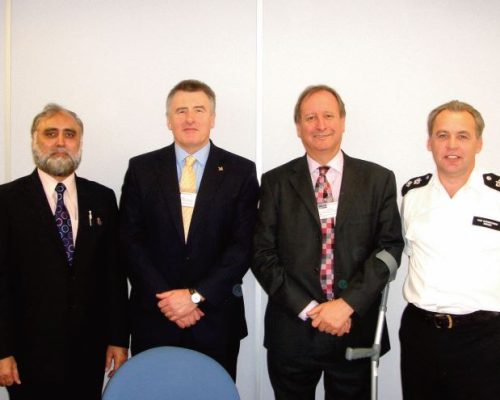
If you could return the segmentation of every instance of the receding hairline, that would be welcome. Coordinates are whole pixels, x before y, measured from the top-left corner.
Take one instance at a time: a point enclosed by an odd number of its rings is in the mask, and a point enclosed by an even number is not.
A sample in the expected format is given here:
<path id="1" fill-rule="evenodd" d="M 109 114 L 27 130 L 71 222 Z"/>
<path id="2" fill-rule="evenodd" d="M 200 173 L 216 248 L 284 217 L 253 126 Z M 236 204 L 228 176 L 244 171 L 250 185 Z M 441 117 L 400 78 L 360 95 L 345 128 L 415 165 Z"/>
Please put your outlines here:
<path id="1" fill-rule="evenodd" d="M 189 91 L 179 90 L 174 93 L 168 100 L 166 104 L 167 107 L 166 114 L 168 117 L 169 111 L 172 112 L 176 111 L 174 109 L 170 110 L 172 106 L 172 101 L 176 95 L 177 95 L 181 93 L 198 94 L 197 93 L 205 95 L 208 101 L 208 110 L 211 114 L 215 114 L 214 104 L 210 98 L 210 97 L 206 96 L 206 93 L 201 90 L 197 91 Z M 192 106 L 195 108 L 201 107 L 206 108 L 203 104 L 200 103 L 200 104 Z M 183 107 L 177 107 L 179 108 L 183 108 L 187 106 L 181 106 Z"/>
<path id="2" fill-rule="evenodd" d="M 482 134 L 484 130 L 485 125 L 484 120 L 480 112 L 471 105 L 465 102 L 457 100 L 452 100 L 437 107 L 432 110 L 429 114 L 427 122 L 428 137 L 432 136 L 433 129 L 436 119 L 442 112 L 447 111 L 454 113 L 460 113 L 464 112 L 469 114 L 473 118 L 475 127 L 475 133 L 478 138 L 482 138 Z"/>
<path id="3" fill-rule="evenodd" d="M 193 93 L 200 92 L 204 93 L 207 97 L 210 103 L 212 109 L 210 113 L 215 114 L 216 106 L 216 97 L 215 93 L 210 86 L 203 82 L 198 80 L 192 79 L 187 79 L 180 82 L 173 87 L 169 92 L 167 96 L 166 103 L 166 115 L 168 116 L 169 111 L 172 99 L 178 92 L 182 92 Z"/>
<path id="4" fill-rule="evenodd" d="M 312 85 L 305 88 L 301 93 L 298 98 L 294 108 L 294 122 L 296 123 L 300 122 L 301 118 L 301 107 L 305 100 L 311 96 L 317 93 L 322 92 L 326 92 L 331 94 L 336 100 L 338 104 L 339 112 L 341 118 L 345 118 L 346 114 L 345 105 L 341 97 L 337 91 L 331 87 L 324 84 L 318 85 Z"/>
<path id="5" fill-rule="evenodd" d="M 72 118 L 76 123 L 79 127 L 82 135 L 84 131 L 84 126 L 82 121 L 78 115 L 74 112 L 58 104 L 54 103 L 50 103 L 45 106 L 43 110 L 34 117 L 31 128 L 31 135 L 33 135 L 38 128 L 39 124 L 44 120 L 60 114 L 64 114 Z"/>

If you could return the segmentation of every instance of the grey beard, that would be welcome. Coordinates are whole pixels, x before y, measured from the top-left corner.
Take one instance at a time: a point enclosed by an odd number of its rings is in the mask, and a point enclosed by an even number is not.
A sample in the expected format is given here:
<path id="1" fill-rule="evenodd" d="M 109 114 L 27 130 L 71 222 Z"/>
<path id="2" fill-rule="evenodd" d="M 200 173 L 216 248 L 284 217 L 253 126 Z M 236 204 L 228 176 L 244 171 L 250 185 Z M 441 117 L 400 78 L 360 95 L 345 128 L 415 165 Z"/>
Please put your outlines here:
<path id="1" fill-rule="evenodd" d="M 33 143 L 32 150 L 33 158 L 36 166 L 41 170 L 52 176 L 62 177 L 66 177 L 73 173 L 79 167 L 82 152 L 81 147 L 75 156 L 71 155 L 66 149 L 58 149 L 58 151 L 63 152 L 68 156 L 66 157 L 57 156 L 49 154 L 43 154 L 36 143 Z"/>

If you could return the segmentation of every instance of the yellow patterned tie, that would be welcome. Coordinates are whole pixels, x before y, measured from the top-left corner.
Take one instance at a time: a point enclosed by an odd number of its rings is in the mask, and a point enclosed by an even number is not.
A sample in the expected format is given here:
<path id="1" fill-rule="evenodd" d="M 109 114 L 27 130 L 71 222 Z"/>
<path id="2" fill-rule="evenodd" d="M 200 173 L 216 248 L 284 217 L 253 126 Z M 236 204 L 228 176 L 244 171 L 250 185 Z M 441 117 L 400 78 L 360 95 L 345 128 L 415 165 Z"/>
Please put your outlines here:
<path id="1" fill-rule="evenodd" d="M 196 176 L 195 171 L 193 166 L 196 161 L 195 157 L 190 155 L 185 158 L 185 162 L 184 166 L 182 170 L 180 182 L 180 192 L 195 193 L 196 191 Z M 187 241 L 188 234 L 193 211 L 194 207 L 188 207 L 182 206 L 182 215 L 184 230 L 185 240 Z"/>

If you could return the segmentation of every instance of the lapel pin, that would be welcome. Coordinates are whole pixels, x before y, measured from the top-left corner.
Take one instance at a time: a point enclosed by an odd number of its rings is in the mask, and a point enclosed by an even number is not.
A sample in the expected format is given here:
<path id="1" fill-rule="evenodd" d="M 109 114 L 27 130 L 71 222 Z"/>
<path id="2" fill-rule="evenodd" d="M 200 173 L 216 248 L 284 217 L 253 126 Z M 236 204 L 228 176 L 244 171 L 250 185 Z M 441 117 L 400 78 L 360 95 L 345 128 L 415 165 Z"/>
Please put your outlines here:
<path id="1" fill-rule="evenodd" d="M 218 166 L 218 171 L 221 172 L 224 170 L 223 166 Z"/>
<path id="2" fill-rule="evenodd" d="M 99 217 L 96 218 L 97 225 L 101 226 L 102 224 L 102 219 Z"/>

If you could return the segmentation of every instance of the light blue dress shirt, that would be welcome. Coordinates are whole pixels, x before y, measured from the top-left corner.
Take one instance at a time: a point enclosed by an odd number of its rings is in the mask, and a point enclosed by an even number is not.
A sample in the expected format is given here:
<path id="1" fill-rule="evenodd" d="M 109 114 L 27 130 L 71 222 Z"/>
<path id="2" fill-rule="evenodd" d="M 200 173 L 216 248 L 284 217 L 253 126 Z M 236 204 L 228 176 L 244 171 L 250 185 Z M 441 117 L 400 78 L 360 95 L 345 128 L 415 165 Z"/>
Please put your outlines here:
<path id="1" fill-rule="evenodd" d="M 196 152 L 190 155 L 195 157 L 196 161 L 194 165 L 194 168 L 196 176 L 196 192 L 198 192 L 205 167 L 209 155 L 210 147 L 210 141 L 208 144 Z M 191 154 L 187 152 L 176 144 L 174 146 L 175 150 L 178 181 L 180 181 L 182 170 L 184 166 L 185 162 L 185 158 Z"/>

